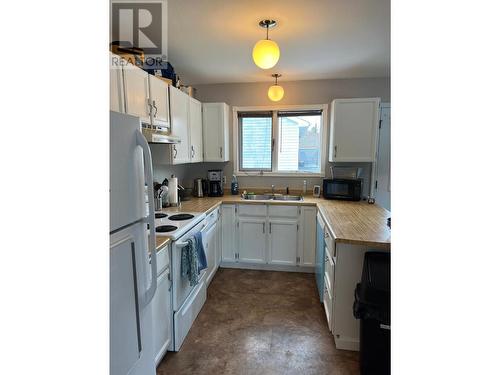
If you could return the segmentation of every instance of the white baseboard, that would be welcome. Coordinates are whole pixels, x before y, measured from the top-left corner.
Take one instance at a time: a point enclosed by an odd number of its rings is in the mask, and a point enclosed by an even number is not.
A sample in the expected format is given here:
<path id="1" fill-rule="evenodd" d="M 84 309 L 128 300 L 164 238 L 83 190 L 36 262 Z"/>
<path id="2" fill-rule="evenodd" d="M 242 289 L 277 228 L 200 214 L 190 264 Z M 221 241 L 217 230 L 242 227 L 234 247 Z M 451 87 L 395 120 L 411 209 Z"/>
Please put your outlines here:
<path id="1" fill-rule="evenodd" d="M 359 339 L 350 338 L 346 337 L 337 337 L 337 335 L 334 335 L 334 337 L 336 348 L 342 350 L 359 351 Z"/>
<path id="2" fill-rule="evenodd" d="M 315 273 L 315 267 L 288 266 L 284 265 L 262 264 L 237 263 L 230 263 L 222 262 L 220 265 L 221 268 L 244 269 L 258 270 L 277 271 L 290 272 L 311 273 Z"/>

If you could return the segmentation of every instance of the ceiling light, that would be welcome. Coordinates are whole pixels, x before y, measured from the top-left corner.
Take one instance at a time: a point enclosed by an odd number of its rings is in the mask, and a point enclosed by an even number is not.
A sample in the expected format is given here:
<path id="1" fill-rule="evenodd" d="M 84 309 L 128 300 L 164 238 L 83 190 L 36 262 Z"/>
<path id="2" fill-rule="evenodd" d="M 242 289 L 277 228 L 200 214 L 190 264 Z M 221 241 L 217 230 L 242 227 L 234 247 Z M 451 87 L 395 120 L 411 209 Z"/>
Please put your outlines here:
<path id="1" fill-rule="evenodd" d="M 269 87 L 268 91 L 268 95 L 269 99 L 276 102 L 276 101 L 280 101 L 283 97 L 284 95 L 284 91 L 283 87 L 278 85 L 277 80 L 282 75 L 280 74 L 271 74 L 273 75 L 271 76 L 275 78 L 275 84 Z"/>
<path id="2" fill-rule="evenodd" d="M 263 20 L 258 23 L 260 27 L 266 28 L 266 39 L 258 41 L 254 46 L 252 55 L 254 61 L 257 66 L 263 69 L 269 69 L 275 66 L 278 61 L 280 56 L 280 52 L 279 47 L 277 43 L 269 39 L 269 28 L 275 27 L 278 23 L 274 20 Z"/>

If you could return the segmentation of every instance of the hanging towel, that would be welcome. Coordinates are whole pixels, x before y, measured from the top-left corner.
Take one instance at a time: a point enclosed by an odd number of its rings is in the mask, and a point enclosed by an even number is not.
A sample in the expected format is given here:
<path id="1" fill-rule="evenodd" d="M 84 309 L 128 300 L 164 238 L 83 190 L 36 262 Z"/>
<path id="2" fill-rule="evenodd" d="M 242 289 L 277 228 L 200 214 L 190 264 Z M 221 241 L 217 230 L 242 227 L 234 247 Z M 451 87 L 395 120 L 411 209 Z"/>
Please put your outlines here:
<path id="1" fill-rule="evenodd" d="M 187 245 L 181 249 L 181 277 L 188 277 L 191 286 L 194 286 L 198 284 L 200 271 L 207 267 L 206 255 L 204 250 L 202 238 L 201 233 L 197 233 L 194 237 L 187 239 Z"/>

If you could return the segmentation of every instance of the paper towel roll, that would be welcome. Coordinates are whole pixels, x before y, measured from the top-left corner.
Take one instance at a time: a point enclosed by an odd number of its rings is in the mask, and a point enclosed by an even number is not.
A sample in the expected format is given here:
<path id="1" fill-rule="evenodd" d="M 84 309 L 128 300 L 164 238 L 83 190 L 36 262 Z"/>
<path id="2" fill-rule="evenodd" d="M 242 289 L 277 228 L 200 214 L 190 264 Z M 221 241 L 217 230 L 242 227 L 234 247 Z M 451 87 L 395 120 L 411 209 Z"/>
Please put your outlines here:
<path id="1" fill-rule="evenodd" d="M 178 203 L 178 180 L 175 176 L 171 175 L 173 176 L 169 179 L 168 194 L 169 202 L 171 206 L 176 206 Z"/>

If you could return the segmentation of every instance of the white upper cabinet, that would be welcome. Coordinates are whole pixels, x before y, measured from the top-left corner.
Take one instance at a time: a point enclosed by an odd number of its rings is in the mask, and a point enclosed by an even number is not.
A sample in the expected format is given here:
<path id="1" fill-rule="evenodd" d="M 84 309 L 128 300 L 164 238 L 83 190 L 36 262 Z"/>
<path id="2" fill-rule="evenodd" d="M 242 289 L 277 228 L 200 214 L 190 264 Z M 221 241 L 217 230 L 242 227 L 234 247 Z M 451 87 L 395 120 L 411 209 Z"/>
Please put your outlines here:
<path id="1" fill-rule="evenodd" d="M 160 79 L 152 75 L 149 75 L 149 96 L 151 109 L 151 113 L 153 124 L 159 126 L 170 127 L 169 99 L 169 93 L 168 84 Z"/>
<path id="2" fill-rule="evenodd" d="M 376 152 L 378 131 L 380 98 L 359 98 L 357 99 L 337 99 L 332 102 L 332 108 L 330 132 L 329 162 L 372 162 L 376 161 Z"/>
<path id="3" fill-rule="evenodd" d="M 193 98 L 189 97 L 189 118 L 190 138 L 190 142 L 191 162 L 203 162 L 203 148 L 202 125 L 202 104 L 197 100 Z"/>
<path id="4" fill-rule="evenodd" d="M 140 117 L 141 122 L 150 123 L 150 111 L 148 102 L 149 98 L 149 81 L 147 72 L 130 64 L 128 64 L 123 67 L 123 73 L 125 97 L 125 109 L 126 113 L 135 116 Z"/>
<path id="5" fill-rule="evenodd" d="M 203 135 L 204 161 L 211 162 L 222 162 L 229 161 L 229 106 L 225 103 L 203 103 Z"/>
<path id="6" fill-rule="evenodd" d="M 125 111 L 124 105 L 123 82 L 123 74 L 121 66 L 121 63 L 124 62 L 120 57 L 114 54 L 110 53 L 110 110 L 124 113 Z"/>
<path id="7" fill-rule="evenodd" d="M 172 123 L 171 125 L 172 135 L 179 137 L 182 143 L 173 145 L 168 147 L 172 149 L 172 157 L 171 164 L 178 164 L 189 163 L 191 150 L 190 151 L 189 126 L 189 96 L 178 89 L 170 86 L 171 119 Z"/>

